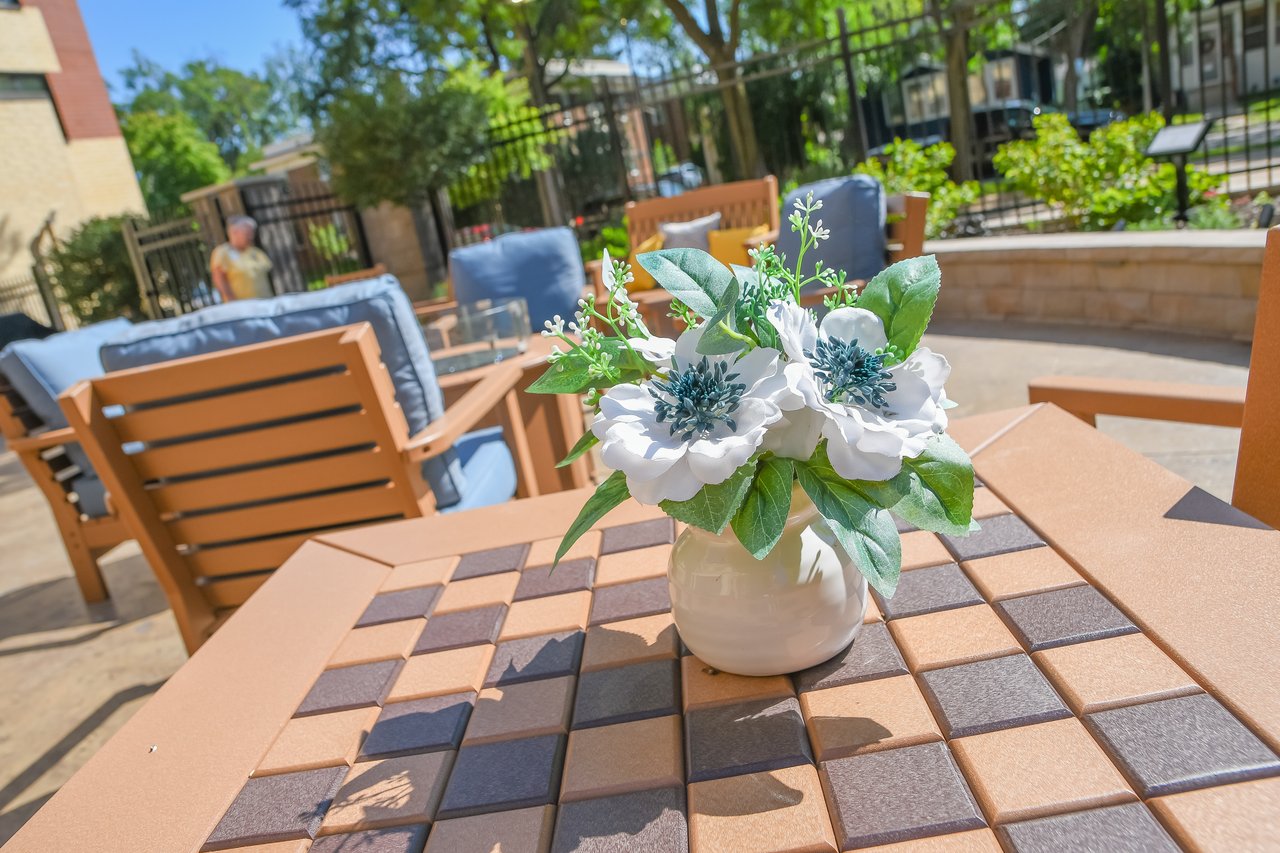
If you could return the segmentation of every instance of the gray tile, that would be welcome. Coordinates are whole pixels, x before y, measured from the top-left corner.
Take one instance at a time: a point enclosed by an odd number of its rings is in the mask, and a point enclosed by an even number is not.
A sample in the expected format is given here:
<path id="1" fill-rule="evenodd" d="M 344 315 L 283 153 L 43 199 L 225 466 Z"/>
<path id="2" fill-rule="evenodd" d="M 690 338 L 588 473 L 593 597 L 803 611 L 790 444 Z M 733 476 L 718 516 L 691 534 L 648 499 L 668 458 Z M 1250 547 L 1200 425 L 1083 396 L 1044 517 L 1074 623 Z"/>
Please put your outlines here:
<path id="1" fill-rule="evenodd" d="M 1032 651 L 1138 632 L 1138 628 L 1098 590 L 1091 586 L 1077 586 L 997 602 L 994 606 L 1003 612 L 1021 641 Z"/>
<path id="2" fill-rule="evenodd" d="M 979 828 L 987 825 L 946 745 L 941 742 L 878 752 L 822 763 L 820 772 L 841 850 L 887 844 Z"/>
<path id="3" fill-rule="evenodd" d="M 864 624 L 852 644 L 830 660 L 793 675 L 797 691 L 802 692 L 833 687 L 895 675 L 907 674 L 908 670 L 885 624 L 881 622 Z"/>
<path id="4" fill-rule="evenodd" d="M 559 789 L 565 746 L 565 735 L 557 734 L 468 746 L 464 746 L 459 752 L 438 812 L 438 819 L 443 819 L 554 803 Z"/>
<path id="5" fill-rule="evenodd" d="M 902 572 L 895 594 L 887 599 L 873 591 L 885 617 L 889 619 L 918 615 L 981 603 L 985 601 L 956 563 L 950 563 L 937 566 Z"/>
<path id="6" fill-rule="evenodd" d="M 689 848 L 684 788 L 664 788 L 566 803 L 560 806 L 551 853 L 686 853 Z"/>
<path id="7" fill-rule="evenodd" d="M 680 713 L 679 664 L 674 660 L 660 660 L 611 668 L 585 673 L 580 676 L 573 718 L 573 728 L 577 729 Z"/>
<path id="8" fill-rule="evenodd" d="M 393 676 L 398 672 L 403 662 L 395 659 L 328 670 L 321 674 L 294 715 L 299 716 L 380 705 L 384 700 Z"/>
<path id="9" fill-rule="evenodd" d="M 309 853 L 420 853 L 424 848 L 428 828 L 425 823 L 413 826 L 369 830 L 337 835 L 325 836 L 313 843 Z"/>
<path id="10" fill-rule="evenodd" d="M 667 612 L 671 609 L 668 580 L 665 576 L 652 579 L 599 588 L 593 593 L 589 624 L 593 625 Z"/>
<path id="11" fill-rule="evenodd" d="M 962 561 L 1012 552 L 1045 545 L 1044 541 L 1016 515 L 1006 514 L 979 520 L 981 530 L 964 537 L 945 535 L 940 537 L 958 561 Z"/>
<path id="12" fill-rule="evenodd" d="M 670 518 L 663 518 L 649 521 L 603 529 L 600 552 L 602 555 L 675 542 L 675 530 L 674 521 Z"/>
<path id="13" fill-rule="evenodd" d="M 374 597 L 355 625 L 359 627 L 421 617 L 428 615 L 438 599 L 442 586 L 428 586 L 379 594 Z"/>
<path id="14" fill-rule="evenodd" d="M 1274 753 L 1212 696 L 1201 694 L 1100 712 L 1087 716 L 1085 722 L 1135 785 L 1135 790 L 1146 798 L 1280 774 L 1280 761 Z"/>
<path id="15" fill-rule="evenodd" d="M 813 761 L 798 701 L 793 697 L 785 699 L 765 699 L 695 710 L 686 714 L 686 766 L 689 783 L 804 764 Z"/>
<path id="16" fill-rule="evenodd" d="M 566 675 L 577 674 L 581 659 L 585 633 L 578 631 L 568 631 L 503 642 L 497 645 L 485 683 L 487 687 Z"/>
<path id="17" fill-rule="evenodd" d="M 904 533 L 913 532 L 919 529 L 915 525 L 896 516 L 894 516 L 896 526 L 899 533 Z"/>
<path id="18" fill-rule="evenodd" d="M 517 601 L 582 590 L 588 590 L 592 587 L 595 565 L 595 558 L 581 558 L 560 563 L 554 570 L 549 566 L 526 569 L 522 573 L 513 598 Z"/>
<path id="19" fill-rule="evenodd" d="M 463 555 L 450 580 L 459 580 L 521 569 L 524 563 L 530 548 L 528 543 L 517 544 Z"/>
<path id="20" fill-rule="evenodd" d="M 950 739 L 1007 728 L 1069 717 L 1071 713 L 1037 667 L 1026 655 L 1018 654 L 925 672 L 921 676 L 925 694 L 942 724 L 944 733 Z"/>
<path id="21" fill-rule="evenodd" d="M 1177 853 L 1180 849 L 1142 803 L 1131 803 L 1122 805 L 1043 818 L 1001 826 L 997 830 L 1007 848 L 1014 853 Z"/>
<path id="22" fill-rule="evenodd" d="M 476 700 L 474 691 L 389 704 L 384 707 L 362 746 L 360 753 L 360 759 L 381 758 L 418 752 L 426 752 L 457 748 Z"/>
<path id="23" fill-rule="evenodd" d="M 233 801 L 204 845 L 203 850 L 216 850 L 295 839 L 313 838 L 349 768 L 344 766 L 275 775 L 249 779 Z"/>
<path id="24" fill-rule="evenodd" d="M 444 650 L 487 643 L 495 643 L 507 610 L 506 604 L 432 615 L 414 647 L 414 654 Z"/>

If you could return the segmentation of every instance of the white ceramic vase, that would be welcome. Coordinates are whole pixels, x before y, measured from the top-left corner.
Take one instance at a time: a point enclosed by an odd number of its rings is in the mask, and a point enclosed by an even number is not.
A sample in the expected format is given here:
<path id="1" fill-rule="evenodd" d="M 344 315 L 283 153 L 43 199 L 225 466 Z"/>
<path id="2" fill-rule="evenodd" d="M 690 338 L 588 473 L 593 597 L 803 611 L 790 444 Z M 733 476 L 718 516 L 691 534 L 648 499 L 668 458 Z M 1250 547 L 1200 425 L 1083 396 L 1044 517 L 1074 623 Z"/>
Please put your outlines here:
<path id="1" fill-rule="evenodd" d="M 669 584 L 675 623 L 685 643 L 704 663 L 723 671 L 740 675 L 761 676 L 795 672 L 827 660 L 853 641 L 862 626 L 868 593 L 866 580 L 838 543 L 808 497 L 797 487 L 793 492 L 791 511 L 780 541 L 763 560 L 755 560 L 728 528 L 720 536 L 689 526 L 676 540 L 669 567 Z"/>

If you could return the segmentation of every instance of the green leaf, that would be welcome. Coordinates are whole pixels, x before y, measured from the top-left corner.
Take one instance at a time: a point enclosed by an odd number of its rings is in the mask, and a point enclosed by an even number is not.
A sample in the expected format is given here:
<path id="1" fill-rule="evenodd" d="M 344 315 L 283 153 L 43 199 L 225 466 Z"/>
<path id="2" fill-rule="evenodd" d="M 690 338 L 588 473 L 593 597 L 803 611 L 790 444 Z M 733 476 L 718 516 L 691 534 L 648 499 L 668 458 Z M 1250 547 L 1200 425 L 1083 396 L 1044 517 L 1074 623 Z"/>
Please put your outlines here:
<path id="1" fill-rule="evenodd" d="M 709 318 L 716 313 L 724 291 L 734 279 L 732 273 L 722 264 L 705 252 L 697 249 L 668 249 L 639 255 L 636 260 L 662 287 L 704 319 Z"/>
<path id="2" fill-rule="evenodd" d="M 739 294 L 739 283 L 733 279 L 721 295 L 719 306 L 706 325 L 706 329 L 698 343 L 697 352 L 706 355 L 725 355 L 734 353 L 744 348 L 746 344 L 743 340 L 728 333 L 725 327 L 736 332 L 735 309 Z"/>
<path id="3" fill-rule="evenodd" d="M 679 502 L 668 500 L 660 502 L 660 506 L 666 513 L 679 520 L 716 534 L 723 531 L 738 510 L 751 487 L 756 465 L 754 460 L 737 469 L 730 477 L 720 484 L 705 485 L 689 500 Z"/>
<path id="4" fill-rule="evenodd" d="M 556 464 L 555 468 L 562 468 L 571 464 L 586 453 L 594 446 L 599 443 L 599 439 L 588 429 L 583 435 L 575 444 L 565 458 Z"/>
<path id="5" fill-rule="evenodd" d="M 895 524 L 889 512 L 871 501 L 832 468 L 825 452 L 825 447 L 820 447 L 809 461 L 795 464 L 800 484 L 823 516 L 842 546 L 874 588 L 886 597 L 893 596 L 901 570 L 901 542 Z"/>
<path id="6" fill-rule="evenodd" d="M 792 460 L 771 456 L 760 463 L 745 499 L 732 520 L 732 529 L 743 546 L 757 559 L 762 559 L 772 550 L 782 535 L 791 505 L 794 466 Z"/>
<path id="7" fill-rule="evenodd" d="M 566 532 L 556 553 L 552 568 L 554 569 L 562 557 L 582 535 L 609 512 L 630 497 L 625 475 L 620 471 L 616 471 L 600 485 L 582 508 L 575 520 Z"/>
<path id="8" fill-rule="evenodd" d="M 854 481 L 852 485 L 875 503 L 923 530 L 951 535 L 964 536 L 972 532 L 973 472 L 971 463 L 964 451 L 947 435 L 930 439 L 920 457 L 904 459 L 902 471 L 891 480 L 880 482 Z"/>
<path id="9" fill-rule="evenodd" d="M 602 341 L 602 351 L 610 355 L 621 374 L 615 381 L 589 375 L 587 354 L 579 350 L 571 350 L 563 355 L 556 363 L 548 365 L 543 374 L 525 390 L 530 393 L 547 394 L 574 394 L 583 393 L 594 388 L 609 388 L 616 384 L 638 381 L 651 371 L 651 367 L 641 358 L 633 354 L 621 338 L 607 338 Z"/>
<path id="10" fill-rule="evenodd" d="M 900 261 L 877 274 L 866 286 L 857 299 L 856 305 L 875 314 L 883 321 L 889 344 L 900 348 L 904 359 L 914 351 L 929 322 L 940 291 L 941 275 L 935 256 L 929 255 Z"/>

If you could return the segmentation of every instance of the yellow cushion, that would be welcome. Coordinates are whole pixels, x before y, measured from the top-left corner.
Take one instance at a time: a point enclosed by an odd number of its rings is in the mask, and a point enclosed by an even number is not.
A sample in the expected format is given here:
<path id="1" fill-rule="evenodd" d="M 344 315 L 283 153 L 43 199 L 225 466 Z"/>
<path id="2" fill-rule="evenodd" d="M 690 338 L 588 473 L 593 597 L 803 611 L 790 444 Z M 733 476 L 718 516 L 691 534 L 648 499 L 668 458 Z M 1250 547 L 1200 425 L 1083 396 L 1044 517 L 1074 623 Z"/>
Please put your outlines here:
<path id="1" fill-rule="evenodd" d="M 708 236 L 710 253 L 714 258 L 727 266 L 731 264 L 750 266 L 751 262 L 745 243 L 748 239 L 767 233 L 769 229 L 767 225 L 762 226 L 718 230 L 710 232 Z"/>
<path id="2" fill-rule="evenodd" d="M 661 233 L 654 235 L 635 248 L 629 260 L 632 268 L 633 282 L 628 285 L 628 292 L 637 292 L 654 289 L 658 284 L 652 277 L 637 261 L 637 255 L 659 250 L 664 246 Z"/>

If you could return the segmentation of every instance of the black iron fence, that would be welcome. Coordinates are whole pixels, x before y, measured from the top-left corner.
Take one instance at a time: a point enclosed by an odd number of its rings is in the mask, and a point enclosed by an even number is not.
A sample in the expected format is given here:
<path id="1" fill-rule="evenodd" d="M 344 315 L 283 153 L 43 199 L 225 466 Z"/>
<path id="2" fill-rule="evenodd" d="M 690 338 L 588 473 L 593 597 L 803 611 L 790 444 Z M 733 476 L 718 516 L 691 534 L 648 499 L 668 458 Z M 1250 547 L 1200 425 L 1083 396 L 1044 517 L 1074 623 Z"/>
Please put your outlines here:
<path id="1" fill-rule="evenodd" d="M 272 284 L 277 293 L 305 291 L 323 288 L 325 276 L 352 272 L 370 266 L 368 246 L 361 218 L 356 208 L 336 197 L 327 183 L 319 182 L 296 183 L 282 180 L 248 183 L 240 189 L 244 212 L 258 222 L 257 241 L 272 260 Z"/>
<path id="2" fill-rule="evenodd" d="M 48 306 L 34 275 L 28 274 L 0 279 L 0 314 L 13 313 L 22 313 L 42 324 L 55 328 L 59 328 L 58 322 L 51 314 Z"/>

